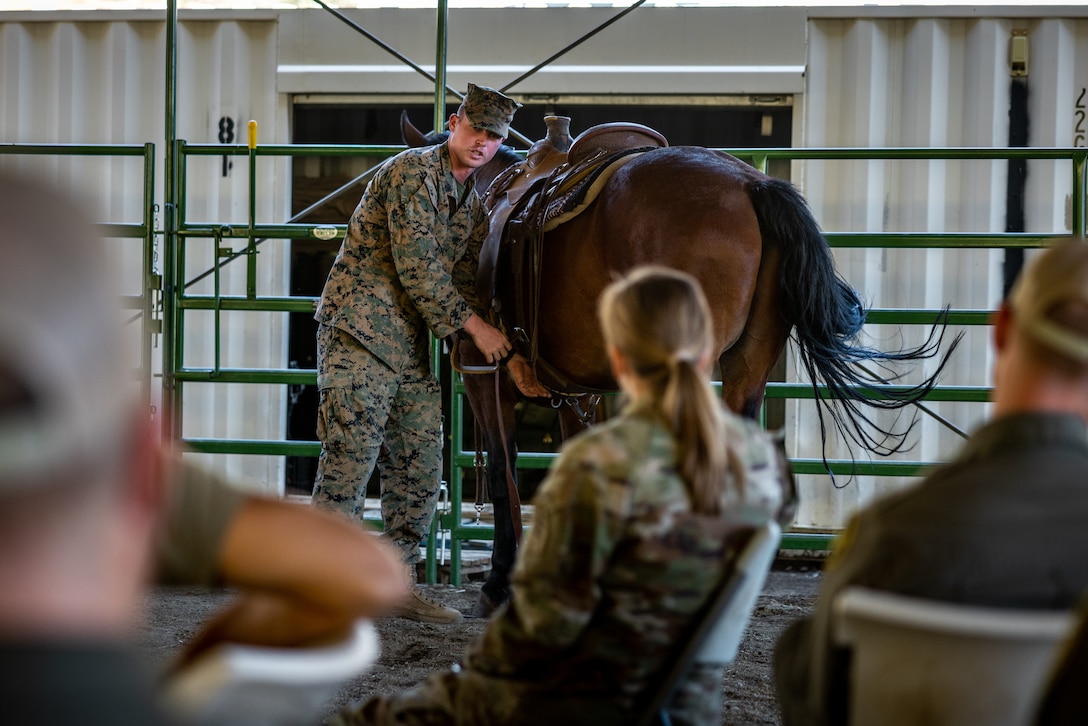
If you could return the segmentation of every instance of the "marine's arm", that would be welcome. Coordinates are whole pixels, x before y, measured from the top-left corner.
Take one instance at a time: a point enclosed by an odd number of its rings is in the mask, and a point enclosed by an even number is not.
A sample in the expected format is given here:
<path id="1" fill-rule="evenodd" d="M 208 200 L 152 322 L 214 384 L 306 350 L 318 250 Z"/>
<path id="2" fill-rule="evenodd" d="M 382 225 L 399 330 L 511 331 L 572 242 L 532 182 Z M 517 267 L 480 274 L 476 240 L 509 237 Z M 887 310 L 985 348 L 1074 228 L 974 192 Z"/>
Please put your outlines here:
<path id="1" fill-rule="evenodd" d="M 383 195 L 388 216 L 387 223 L 393 261 L 400 282 L 429 329 L 439 338 L 444 338 L 455 331 L 464 328 L 466 323 L 475 313 L 469 302 L 454 284 L 452 251 L 442 245 L 436 225 L 445 223 L 442 210 L 447 203 L 438 196 L 443 193 L 442 184 L 435 170 L 417 160 L 407 159 L 399 168 L 390 171 L 381 188 L 374 188 L 373 193 Z"/>
<path id="2" fill-rule="evenodd" d="M 391 171 L 381 188 L 374 188 L 373 193 L 385 195 L 385 207 L 389 210 L 387 223 L 393 260 L 399 280 L 424 322 L 436 337 L 444 338 L 459 330 L 465 330 L 488 362 L 496 362 L 510 351 L 510 343 L 504 334 L 479 316 L 472 305 L 479 305 L 474 293 L 474 284 L 468 284 L 468 266 L 474 266 L 486 227 L 480 227 L 480 219 L 474 219 L 472 227 L 464 230 L 464 235 L 470 235 L 466 266 L 458 267 L 460 260 L 451 259 L 453 252 L 440 241 L 446 234 L 436 231 L 436 225 L 444 222 L 446 202 L 438 197 L 444 193 L 442 183 L 434 169 L 409 158 L 401 167 Z"/>

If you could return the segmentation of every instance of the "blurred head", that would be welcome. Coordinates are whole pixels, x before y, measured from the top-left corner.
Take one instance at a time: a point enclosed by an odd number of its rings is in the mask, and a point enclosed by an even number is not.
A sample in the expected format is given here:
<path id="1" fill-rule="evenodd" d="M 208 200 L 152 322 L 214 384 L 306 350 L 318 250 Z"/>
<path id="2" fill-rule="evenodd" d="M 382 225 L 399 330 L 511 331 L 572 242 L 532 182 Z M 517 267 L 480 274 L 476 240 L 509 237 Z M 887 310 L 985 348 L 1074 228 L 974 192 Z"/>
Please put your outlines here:
<path id="1" fill-rule="evenodd" d="M 1046 248 L 1029 261 L 995 317 L 993 331 L 997 355 L 995 360 L 993 401 L 997 415 L 1019 411 L 1046 411 L 1075 413 L 1088 420 L 1088 241 L 1067 238 Z"/>
<path id="2" fill-rule="evenodd" d="M 149 554 L 149 543 L 161 500 L 156 456 L 152 455 L 145 414 L 121 351 L 121 315 L 103 240 L 98 237 L 77 199 L 37 179 L 0 171 L 0 362 L 0 589 L 0 632 L 114 631 L 126 626 L 138 606 Z"/>
<path id="3" fill-rule="evenodd" d="M 705 369 L 713 342 L 712 321 L 706 299 L 696 280 L 685 273 L 662 267 L 646 266 L 634 270 L 605 289 L 599 301 L 599 318 L 606 344 L 615 348 L 626 358 L 634 374 L 648 383 L 661 385 L 678 365 Z"/>
<path id="4" fill-rule="evenodd" d="M 0 172 L 0 292 L 0 499 L 70 469 L 90 474 L 120 454 L 121 444 L 132 424 L 136 401 L 127 382 L 120 338 L 121 317 L 108 266 L 104 241 L 97 237 L 79 201 L 38 180 Z"/>
<path id="5" fill-rule="evenodd" d="M 1023 271 L 1010 292 L 1007 303 L 1013 314 L 1014 325 L 1026 335 L 1035 354 L 1046 357 L 1058 365 L 1071 371 L 1082 370 L 1088 372 L 1088 241 L 1068 239 L 1058 243 L 1039 254 Z"/>
<path id="6" fill-rule="evenodd" d="M 684 273 L 659 266 L 640 267 L 605 288 L 598 303 L 598 316 L 614 370 L 625 392 L 634 397 L 638 404 L 651 406 L 676 437 L 680 473 L 689 487 L 694 510 L 716 515 L 724 501 L 729 460 L 720 404 L 709 382 L 709 365 L 713 344 L 712 319 L 705 297 L 696 279 Z"/>

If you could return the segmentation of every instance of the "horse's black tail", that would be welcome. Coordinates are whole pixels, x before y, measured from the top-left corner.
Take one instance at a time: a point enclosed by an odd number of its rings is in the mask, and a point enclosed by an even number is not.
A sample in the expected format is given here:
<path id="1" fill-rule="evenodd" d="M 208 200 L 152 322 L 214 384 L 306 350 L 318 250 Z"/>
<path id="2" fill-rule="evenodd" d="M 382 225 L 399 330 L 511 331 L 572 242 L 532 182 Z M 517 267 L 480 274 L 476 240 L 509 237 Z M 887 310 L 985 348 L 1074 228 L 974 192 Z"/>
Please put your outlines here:
<path id="1" fill-rule="evenodd" d="M 942 356 L 934 374 L 915 386 L 899 386 L 877 392 L 874 386 L 899 380 L 905 373 L 895 371 L 891 365 L 932 358 L 940 353 L 945 331 L 947 308 L 930 331 L 925 341 L 917 347 L 886 352 L 863 346 L 857 341 L 867 314 L 857 294 L 838 274 L 828 245 L 801 194 L 790 183 L 769 177 L 751 185 L 749 193 L 764 240 L 777 242 L 782 259 L 780 289 L 783 300 L 783 314 L 793 326 L 793 336 L 798 348 L 799 363 L 812 381 L 822 438 L 826 441 L 825 411 L 843 435 L 865 449 L 884 456 L 906 449 L 907 436 L 918 421 L 915 413 L 905 427 L 882 428 L 866 409 L 895 410 L 920 402 L 933 388 L 963 334 L 957 335 Z M 822 399 L 817 384 L 824 382 L 833 405 Z M 868 370 L 864 363 L 872 363 L 878 370 Z"/>

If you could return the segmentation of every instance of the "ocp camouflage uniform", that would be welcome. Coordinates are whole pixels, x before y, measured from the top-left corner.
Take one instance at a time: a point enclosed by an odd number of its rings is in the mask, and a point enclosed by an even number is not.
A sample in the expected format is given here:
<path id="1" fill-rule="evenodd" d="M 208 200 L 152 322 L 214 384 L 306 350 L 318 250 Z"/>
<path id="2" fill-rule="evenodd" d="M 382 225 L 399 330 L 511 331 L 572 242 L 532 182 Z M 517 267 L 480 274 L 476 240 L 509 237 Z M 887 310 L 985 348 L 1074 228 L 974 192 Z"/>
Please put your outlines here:
<path id="1" fill-rule="evenodd" d="M 386 536 L 400 548 L 407 563 L 419 561 L 419 545 L 434 516 L 441 466 L 441 388 L 431 373 L 428 329 L 441 339 L 463 326 L 477 306 L 474 287 L 480 247 L 487 231 L 487 220 L 471 176 L 463 186 L 453 176 L 449 149 L 443 145 L 407 150 L 386 162 L 371 180 L 349 222 L 347 233 L 328 277 L 315 318 L 318 322 L 318 384 L 320 393 L 318 432 L 322 445 L 313 497 L 314 506 L 337 510 L 361 520 L 368 480 L 377 465 L 381 478 L 381 508 Z"/>
<path id="2" fill-rule="evenodd" d="M 727 535 L 737 532 L 737 522 L 758 524 L 779 516 L 792 493 L 791 481 L 770 438 L 752 422 L 729 416 L 727 430 L 746 476 L 742 496 L 731 486 L 722 517 L 693 514 L 684 484 L 677 473 L 674 437 L 651 413 L 635 409 L 568 442 L 534 500 L 534 518 L 514 571 L 512 600 L 498 612 L 479 641 L 470 650 L 461 669 L 435 675 L 408 692 L 373 699 L 360 708 L 345 710 L 334 723 L 428 724 L 592 723 L 598 726 L 631 722 L 636 701 L 672 656 L 679 639 L 722 576 L 728 559 Z M 722 668 L 705 668 L 690 675 L 669 710 L 676 724 L 720 724 Z"/>

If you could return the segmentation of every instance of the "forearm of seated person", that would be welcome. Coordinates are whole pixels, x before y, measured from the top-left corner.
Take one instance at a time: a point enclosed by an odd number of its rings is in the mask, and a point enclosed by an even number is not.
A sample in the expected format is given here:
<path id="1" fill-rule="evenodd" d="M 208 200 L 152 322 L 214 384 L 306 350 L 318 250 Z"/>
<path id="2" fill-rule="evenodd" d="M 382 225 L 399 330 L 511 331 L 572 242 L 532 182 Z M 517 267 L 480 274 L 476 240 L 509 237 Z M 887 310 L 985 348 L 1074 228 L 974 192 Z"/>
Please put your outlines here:
<path id="1" fill-rule="evenodd" d="M 217 645 L 228 643 L 279 648 L 315 647 L 345 639 L 355 621 L 342 614 L 308 606 L 296 600 L 263 594 L 243 594 L 233 603 L 217 613 L 203 625 L 197 634 L 185 647 L 173 664 L 174 669 L 182 667 L 207 650 Z"/>
<path id="2" fill-rule="evenodd" d="M 338 515 L 275 499 L 255 497 L 243 503 L 220 549 L 219 567 L 226 584 L 245 590 L 256 590 L 296 599 L 305 605 L 352 618 L 381 615 L 409 592 L 399 555 L 376 537 L 360 529 L 359 525 Z"/>

